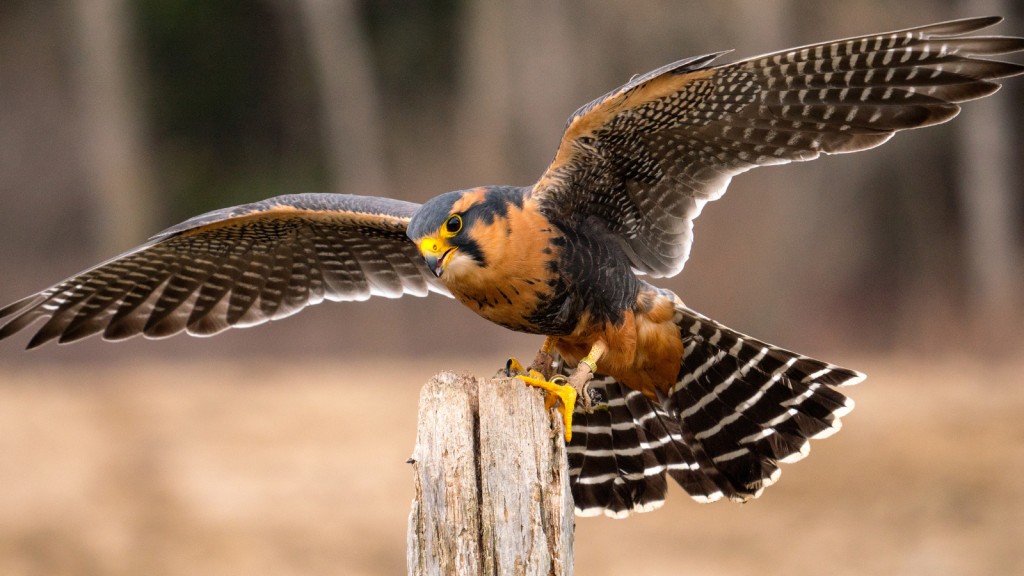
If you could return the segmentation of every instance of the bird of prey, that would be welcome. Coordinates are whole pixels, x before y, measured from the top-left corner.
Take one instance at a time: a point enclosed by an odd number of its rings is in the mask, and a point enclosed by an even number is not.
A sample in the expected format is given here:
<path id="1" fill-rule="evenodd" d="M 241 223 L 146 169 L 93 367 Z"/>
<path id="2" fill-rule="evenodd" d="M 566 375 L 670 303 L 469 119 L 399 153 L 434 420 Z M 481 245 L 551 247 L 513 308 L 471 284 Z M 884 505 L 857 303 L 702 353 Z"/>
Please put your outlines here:
<path id="1" fill-rule="evenodd" d="M 325 299 L 339 301 L 436 293 L 453 296 L 479 315 L 510 329 L 548 337 L 528 372 L 511 359 L 506 370 L 549 392 L 547 404 L 564 417 L 572 490 L 578 514 L 620 516 L 656 508 L 664 501 L 669 476 L 697 501 L 753 499 L 780 477 L 779 463 L 798 461 L 809 452 L 808 440 L 834 434 L 854 403 L 834 388 L 863 380 L 862 374 L 797 354 L 736 332 L 688 308 L 676 295 L 645 280 L 680 274 L 692 247 L 692 223 L 707 202 L 721 198 L 732 177 L 753 168 L 878 147 L 900 130 L 939 124 L 956 116 L 962 102 L 987 96 L 1001 87 L 994 80 L 1024 73 L 1024 66 L 983 58 L 1024 50 L 1024 38 L 967 35 L 1001 21 L 992 17 L 961 20 L 807 46 L 714 66 L 719 53 L 685 59 L 636 78 L 571 114 L 551 165 L 532 187 L 492 186 L 445 193 L 421 205 L 391 199 L 334 194 L 289 195 L 207 213 L 159 233 L 147 243 L 0 310 L 0 340 L 46 318 L 27 345 L 31 349 L 54 339 L 66 344 L 100 332 L 105 339 L 160 338 L 184 332 L 201 337 L 282 318 Z"/>

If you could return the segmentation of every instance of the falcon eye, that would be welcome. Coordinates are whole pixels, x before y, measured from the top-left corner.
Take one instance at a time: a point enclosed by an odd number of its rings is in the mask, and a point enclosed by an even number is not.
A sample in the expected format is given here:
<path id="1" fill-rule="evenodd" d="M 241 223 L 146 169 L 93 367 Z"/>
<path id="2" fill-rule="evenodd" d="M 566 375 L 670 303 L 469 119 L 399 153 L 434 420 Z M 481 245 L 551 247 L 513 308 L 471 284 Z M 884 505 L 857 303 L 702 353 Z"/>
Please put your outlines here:
<path id="1" fill-rule="evenodd" d="M 459 215 L 454 215 L 446 221 L 444 227 L 444 231 L 449 235 L 455 235 L 461 230 L 462 226 L 462 221 Z"/>

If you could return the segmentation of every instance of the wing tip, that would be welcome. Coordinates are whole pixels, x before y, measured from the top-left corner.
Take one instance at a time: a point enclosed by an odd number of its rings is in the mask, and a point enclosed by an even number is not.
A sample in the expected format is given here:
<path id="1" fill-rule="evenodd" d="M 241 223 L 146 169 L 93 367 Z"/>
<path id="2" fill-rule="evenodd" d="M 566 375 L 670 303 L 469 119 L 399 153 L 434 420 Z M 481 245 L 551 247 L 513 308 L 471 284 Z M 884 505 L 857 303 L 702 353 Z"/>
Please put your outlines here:
<path id="1" fill-rule="evenodd" d="M 686 69 L 682 72 L 691 72 L 696 68 L 700 68 L 710 64 L 722 56 L 726 55 L 735 51 L 735 49 L 728 49 L 695 57 L 678 62 L 679 66 Z M 672 72 L 675 72 L 676 68 L 673 68 Z"/>
<path id="2" fill-rule="evenodd" d="M 961 35 L 974 32 L 991 27 L 1000 23 L 1005 19 L 1001 16 L 979 16 L 951 20 L 924 26 L 913 29 L 925 33 L 931 33 L 937 35 Z"/>
<path id="3" fill-rule="evenodd" d="M 48 336 L 44 334 L 44 330 L 41 329 L 35 333 L 28 343 L 25 348 L 26 351 L 36 349 L 56 338 L 59 334 Z"/>
<path id="4" fill-rule="evenodd" d="M 44 294 L 36 293 L 16 301 L 12 303 L 0 310 L 0 318 L 11 316 L 28 308 L 42 299 Z M 1 335 L 0 339 L 4 339 Z"/>
<path id="5" fill-rule="evenodd" d="M 24 327 L 11 328 L 14 323 L 13 319 L 12 321 L 0 327 L 0 341 L 4 340 L 8 338 L 21 331 Z"/>

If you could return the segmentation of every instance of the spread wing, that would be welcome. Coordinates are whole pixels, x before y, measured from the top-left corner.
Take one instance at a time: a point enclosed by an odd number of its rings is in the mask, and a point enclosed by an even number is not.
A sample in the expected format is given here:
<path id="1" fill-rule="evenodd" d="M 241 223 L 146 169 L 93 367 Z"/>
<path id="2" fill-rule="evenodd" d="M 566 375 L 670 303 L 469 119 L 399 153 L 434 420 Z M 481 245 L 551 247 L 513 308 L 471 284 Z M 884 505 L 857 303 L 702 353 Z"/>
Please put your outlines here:
<path id="1" fill-rule="evenodd" d="M 635 269 L 656 276 L 673 276 L 682 270 L 692 243 L 692 223 L 706 202 L 720 198 L 733 176 L 755 167 L 815 159 L 821 154 L 853 152 L 879 146 L 900 130 L 946 122 L 959 112 L 958 103 L 992 94 L 1000 87 L 991 80 L 1023 73 L 1024 66 L 978 58 L 1024 50 L 1024 38 L 961 36 L 1000 22 L 999 17 L 953 21 L 896 32 L 829 42 L 775 53 L 715 67 L 707 67 L 722 52 L 681 61 L 646 74 L 580 109 L 569 119 L 554 161 L 530 192 L 550 219 L 598 218 L 619 238 Z"/>
<path id="2" fill-rule="evenodd" d="M 332 194 L 303 194 L 284 196 L 200 215 L 154 236 L 150 242 L 0 310 L 0 318 L 13 316 L 0 330 L 0 341 L 42 318 L 48 318 L 28 344 L 30 349 L 57 338 L 61 344 L 102 332 L 104 339 L 119 340 L 142 334 L 150 338 L 162 338 L 185 331 L 196 336 L 210 336 L 232 327 L 247 327 L 288 316 L 323 300 L 365 300 L 374 294 L 394 298 L 407 294 L 425 296 L 430 291 L 449 293 L 430 272 L 413 242 L 406 237 L 407 224 L 420 205 L 390 199 Z"/>

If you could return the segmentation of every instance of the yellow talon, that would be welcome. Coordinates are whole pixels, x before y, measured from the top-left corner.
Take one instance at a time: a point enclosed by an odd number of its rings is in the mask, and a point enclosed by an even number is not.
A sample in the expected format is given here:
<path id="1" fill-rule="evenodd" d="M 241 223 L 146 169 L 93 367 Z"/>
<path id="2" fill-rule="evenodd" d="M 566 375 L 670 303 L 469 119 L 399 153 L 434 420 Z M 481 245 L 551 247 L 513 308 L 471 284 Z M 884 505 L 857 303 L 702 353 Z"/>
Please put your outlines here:
<path id="1" fill-rule="evenodd" d="M 560 385 L 556 383 L 546 381 L 542 378 L 538 378 L 539 373 L 531 370 L 531 376 L 516 376 L 527 384 L 541 388 L 548 392 L 545 401 L 545 408 L 549 410 L 557 405 L 560 400 L 561 405 L 557 407 L 558 412 L 562 414 L 565 427 L 565 441 L 570 442 L 571 435 L 572 416 L 577 396 L 576 390 L 571 385 Z"/>

